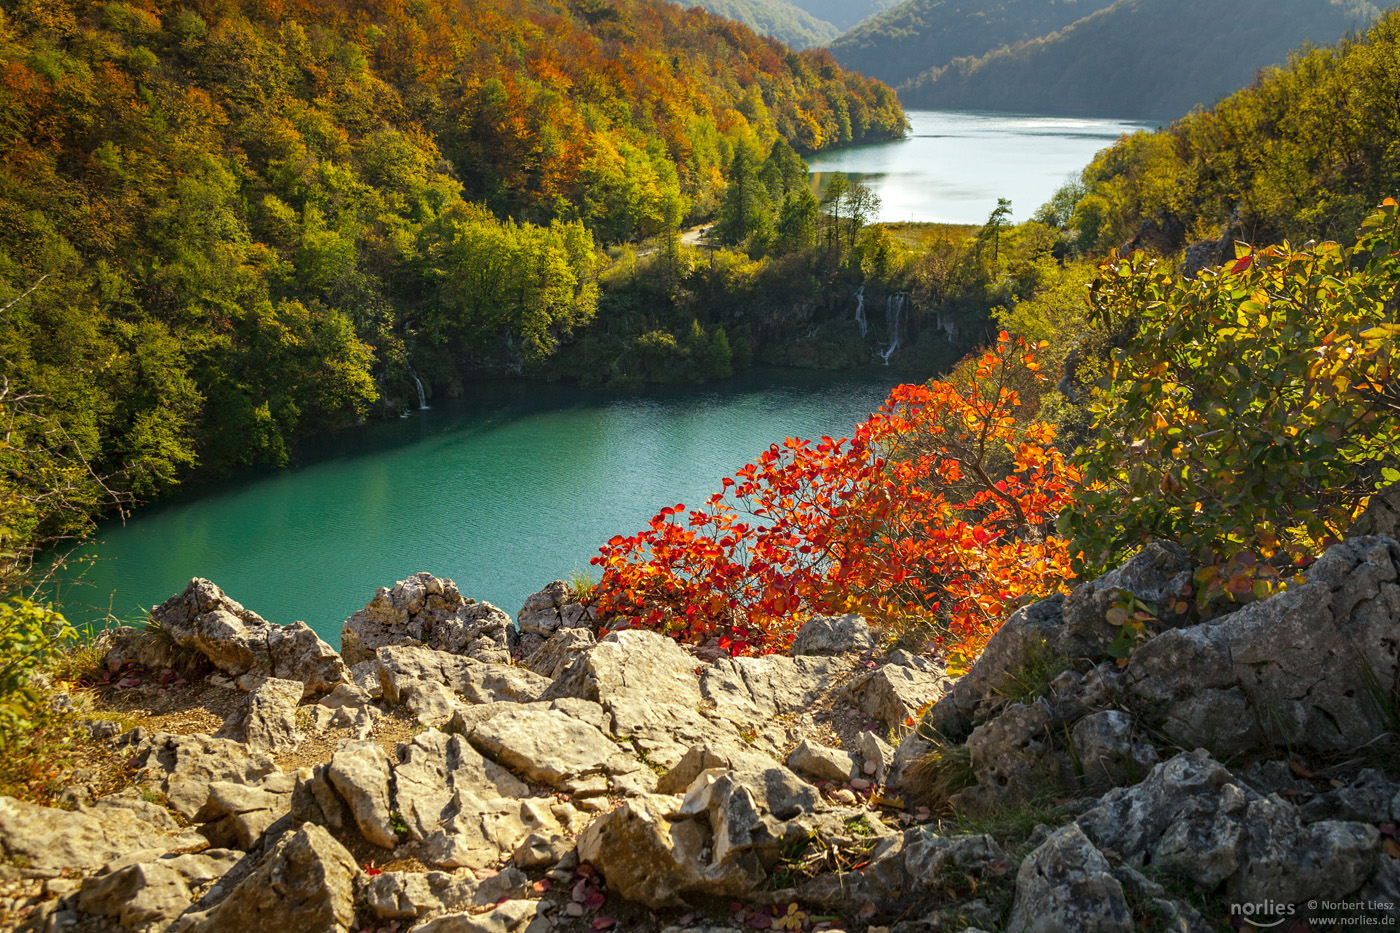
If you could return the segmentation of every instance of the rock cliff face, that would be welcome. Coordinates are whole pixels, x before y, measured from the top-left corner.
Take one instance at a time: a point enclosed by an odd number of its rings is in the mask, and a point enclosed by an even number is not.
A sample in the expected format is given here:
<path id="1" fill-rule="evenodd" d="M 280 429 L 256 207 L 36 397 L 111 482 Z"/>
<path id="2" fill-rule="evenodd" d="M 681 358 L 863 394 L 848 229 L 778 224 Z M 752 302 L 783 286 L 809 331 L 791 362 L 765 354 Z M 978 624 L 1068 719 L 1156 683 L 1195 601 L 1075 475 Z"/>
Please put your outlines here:
<path id="1" fill-rule="evenodd" d="M 206 657 L 229 699 L 218 735 L 91 727 L 129 766 L 130 788 L 114 794 L 75 786 L 56 810 L 0 797 L 0 848 L 7 860 L 0 923 L 31 930 L 314 931 L 734 931 L 745 929 L 1104 931 L 1217 929 L 1231 910 L 1308 919 L 1308 901 L 1395 902 L 1400 886 L 1394 832 L 1400 809 L 1392 740 L 1400 634 L 1400 542 L 1372 535 L 1336 545 L 1289 591 L 1206 621 L 1166 614 L 1124 665 L 1109 656 L 1111 607 L 1124 597 L 1174 607 L 1192 579 L 1189 559 L 1171 548 L 1151 547 L 1118 571 L 1012 616 L 968 675 L 952 683 L 938 664 L 904 651 L 886 651 L 859 617 L 811 619 L 787 656 L 706 660 L 654 632 L 620 629 L 597 638 L 593 618 L 557 583 L 529 600 L 518 631 L 498 609 L 464 599 L 450 582 L 422 574 L 383 590 L 345 625 L 345 658 L 299 628 L 272 627 L 200 579 L 156 611 L 169 643 Z M 146 637 L 128 633 L 111 646 L 114 667 L 169 662 Z M 972 831 L 972 820 L 1030 812 L 1042 823 L 1032 832 Z"/>

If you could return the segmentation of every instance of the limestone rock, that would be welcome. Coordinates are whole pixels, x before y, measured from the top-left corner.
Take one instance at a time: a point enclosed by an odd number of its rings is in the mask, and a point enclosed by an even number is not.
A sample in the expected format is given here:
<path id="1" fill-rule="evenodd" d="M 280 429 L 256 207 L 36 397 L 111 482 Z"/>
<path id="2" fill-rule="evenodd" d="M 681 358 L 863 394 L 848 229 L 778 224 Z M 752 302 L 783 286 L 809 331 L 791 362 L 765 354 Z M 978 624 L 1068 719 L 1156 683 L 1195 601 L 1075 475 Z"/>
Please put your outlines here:
<path id="1" fill-rule="evenodd" d="M 1395 483 L 1372 496 L 1363 513 L 1354 522 L 1348 532 L 1348 537 L 1366 537 L 1381 536 L 1400 541 L 1400 483 Z"/>
<path id="2" fill-rule="evenodd" d="M 523 896 L 529 884 L 528 878 L 520 872 L 508 869 L 481 881 L 469 878 L 461 878 L 441 872 L 384 872 L 368 879 L 362 886 L 362 896 L 372 912 L 381 920 L 397 920 L 420 919 L 449 911 L 491 906 L 506 898 Z"/>
<path id="3" fill-rule="evenodd" d="M 206 802 L 195 816 L 194 821 L 204 825 L 200 831 L 217 847 L 249 850 L 270 826 L 290 811 L 295 784 L 294 776 L 279 774 L 266 778 L 258 785 L 252 786 L 228 782 L 211 782 Z"/>
<path id="4" fill-rule="evenodd" d="M 242 704 L 226 720 L 217 736 L 244 743 L 256 750 L 276 753 L 293 749 L 304 739 L 296 720 L 296 711 L 303 694 L 303 686 L 300 682 L 269 678 L 244 698 Z M 347 686 L 342 684 L 336 690 Z"/>
<path id="5" fill-rule="evenodd" d="M 939 698 L 949 689 L 951 682 L 941 670 L 930 663 L 903 652 L 896 653 L 906 655 L 909 663 L 891 662 L 854 679 L 847 689 L 860 709 L 870 716 L 892 727 L 904 727 L 909 719 L 919 715 L 921 709 Z"/>
<path id="6" fill-rule="evenodd" d="M 926 727 L 951 741 L 966 738 L 982 718 L 985 706 L 999 704 L 998 693 L 1010 677 L 1023 669 L 1030 658 L 1039 654 L 1058 651 L 1064 640 L 1063 597 L 1056 596 L 1015 611 L 990 638 L 982 654 L 965 675 L 955 681 L 950 690 L 938 701 L 925 718 Z"/>
<path id="7" fill-rule="evenodd" d="M 795 772 L 807 775 L 818 780 L 835 781 L 843 783 L 860 776 L 861 768 L 854 756 L 842 750 L 830 748 L 804 739 L 786 759 L 786 765 Z"/>
<path id="8" fill-rule="evenodd" d="M 816 616 L 806 622 L 798 632 L 789 653 L 792 657 L 809 656 L 828 656 L 859 653 L 873 649 L 876 645 L 875 636 L 863 617 L 853 614 L 838 616 Z"/>
<path id="9" fill-rule="evenodd" d="M 714 714 L 742 726 L 753 726 L 780 716 L 792 716 L 807 711 L 822 696 L 833 689 L 838 679 L 850 670 L 851 662 L 845 658 L 805 657 L 793 658 L 777 655 L 758 657 L 723 658 L 703 670 L 700 679 L 700 691 L 704 699 L 714 704 Z"/>
<path id="10" fill-rule="evenodd" d="M 692 747 L 680 761 L 658 781 L 657 790 L 664 794 L 690 792 L 703 774 L 732 773 L 736 782 L 748 788 L 757 805 L 765 812 L 774 814 L 779 820 L 789 820 L 801 814 L 816 812 L 824 808 L 816 789 L 774 759 L 760 753 L 707 743 Z"/>
<path id="11" fill-rule="evenodd" d="M 702 699 L 697 676 L 698 662 L 671 639 L 654 632 L 628 629 L 610 633 L 590 651 L 579 655 L 542 695 L 542 699 L 570 697 L 598 702 L 606 707 L 613 701 L 630 698 L 664 702 L 695 709 Z"/>
<path id="12" fill-rule="evenodd" d="M 151 823 L 137 809 L 121 807 L 97 807 L 81 812 L 56 810 L 0 796 L 0 853 L 12 864 L 40 871 L 92 871 L 118 859 L 153 859 L 171 852 L 194 851 L 208 847 L 207 840 L 192 830 L 181 830 L 171 824 L 167 813 L 164 820 Z"/>
<path id="13" fill-rule="evenodd" d="M 104 661 L 110 671 L 117 672 L 130 663 L 149 671 L 158 671 L 176 666 L 177 660 L 175 648 L 171 641 L 150 630 L 129 626 L 121 626 L 104 630 L 94 639 L 93 647 L 103 651 Z"/>
<path id="14" fill-rule="evenodd" d="M 1189 555 L 1178 546 L 1155 541 L 1120 567 L 1098 578 L 1075 587 L 1065 599 L 1063 607 L 1064 633 L 1060 650 L 1073 656 L 1102 656 L 1104 650 L 1118 635 L 1119 627 L 1109 623 L 1106 616 L 1114 604 L 1130 594 L 1138 599 L 1159 607 L 1159 614 L 1165 621 L 1173 618 L 1168 607 L 1189 596 L 1192 590 L 1194 565 Z"/>
<path id="15" fill-rule="evenodd" d="M 210 782 L 223 781 L 244 784 L 255 784 L 278 770 L 271 758 L 241 743 L 200 734 L 182 735 L 159 733 L 141 741 L 134 752 L 134 767 L 141 781 L 155 785 L 164 794 L 170 808 L 191 820 L 207 802 Z"/>
<path id="16" fill-rule="evenodd" d="M 863 772 L 867 778 L 878 784 L 885 784 L 894 767 L 896 750 L 872 731 L 865 731 L 859 736 L 857 748 L 863 761 Z"/>
<path id="17" fill-rule="evenodd" d="M 494 762 L 485 759 L 461 737 L 431 730 L 416 737 L 412 743 L 400 745 L 394 775 L 398 805 L 410 840 L 420 843 L 419 856 L 431 864 L 446 868 L 484 868 L 514 855 L 525 839 L 561 840 L 573 827 L 573 807 L 547 798 L 526 798 L 531 789 Z"/>
<path id="18" fill-rule="evenodd" d="M 357 826 L 367 841 L 390 850 L 397 845 L 399 840 L 393 829 L 389 763 L 383 751 L 371 740 L 348 740 L 334 753 L 326 770 L 326 777 L 348 806 Z"/>
<path id="19" fill-rule="evenodd" d="M 1071 739 L 1086 786 L 1092 789 L 1100 790 L 1134 783 L 1144 777 L 1159 760 L 1154 746 L 1135 735 L 1131 717 L 1118 710 L 1104 710 L 1081 719 L 1072 729 Z"/>
<path id="20" fill-rule="evenodd" d="M 322 933 L 347 933 L 354 921 L 355 886 L 360 872 L 352 856 L 324 829 L 310 823 L 283 835 L 263 857 L 254 870 L 212 908 L 184 915 L 173 928 L 174 933 L 287 933 L 294 930 L 315 930 Z"/>
<path id="21" fill-rule="evenodd" d="M 638 758 L 624 751 L 598 728 L 542 703 L 519 704 L 501 704 L 489 719 L 474 726 L 467 737 L 475 748 L 530 780 L 545 783 L 567 793 L 585 796 L 603 794 L 610 790 L 630 794 L 650 792 L 655 786 L 656 776 Z"/>
<path id="22" fill-rule="evenodd" d="M 1128 691 L 1154 713 L 1146 724 L 1178 745 L 1211 747 L 1217 754 L 1240 754 L 1279 743 L 1328 753 L 1364 746 L 1389 728 L 1365 689 L 1358 689 L 1357 672 L 1369 668 L 1380 690 L 1389 691 L 1396 680 L 1400 639 L 1400 544 L 1385 538 L 1356 538 L 1330 548 L 1308 571 L 1308 581 L 1218 620 L 1158 634 L 1135 651 L 1124 674 Z"/>
<path id="23" fill-rule="evenodd" d="M 197 649 L 230 678 L 276 678 L 300 682 L 307 696 L 324 693 L 349 679 L 349 670 L 340 656 L 302 621 L 284 625 L 272 624 L 228 597 L 210 581 L 196 578 L 180 593 L 154 609 L 150 614 L 175 645 Z"/>
<path id="24" fill-rule="evenodd" d="M 1057 750 L 1051 730 L 1053 715 L 1047 703 L 1042 700 L 1030 705 L 1014 704 L 1000 715 L 978 727 L 966 741 L 977 784 L 954 795 L 954 804 L 961 809 L 986 811 L 1004 804 L 1035 796 L 1050 781 L 1065 783 L 1070 769 L 1067 757 Z"/>
<path id="25" fill-rule="evenodd" d="M 702 893 L 718 896 L 742 896 L 757 888 L 765 876 L 760 867 L 745 863 L 714 866 L 703 857 L 713 838 L 707 823 L 677 816 L 682 798 L 673 796 L 645 796 L 633 798 L 596 819 L 578 839 L 579 858 L 595 866 L 607 880 L 610 888 L 627 898 L 654 908 L 684 905 L 686 895 Z"/>
<path id="26" fill-rule="evenodd" d="M 1306 822 L 1329 820 L 1353 821 L 1376 824 L 1386 823 L 1396 818 L 1396 801 L 1400 794 L 1400 786 L 1393 782 L 1377 769 L 1364 769 L 1350 785 L 1316 796 L 1301 808 L 1301 815 Z"/>
<path id="27" fill-rule="evenodd" d="M 552 680 L 558 677 L 573 664 L 579 655 L 592 649 L 597 640 L 591 631 L 585 628 L 561 628 L 542 641 L 537 649 L 527 653 L 522 651 L 521 666 Z"/>
<path id="28" fill-rule="evenodd" d="M 416 714 L 419 720 L 430 725 L 439 725 L 449 719 L 461 703 L 481 704 L 504 700 L 522 702 L 534 701 L 549 685 L 548 679 L 522 668 L 500 663 L 490 663 L 421 647 L 382 647 L 376 653 L 377 670 L 384 700 L 394 706 L 403 705 Z"/>
<path id="29" fill-rule="evenodd" d="M 1296 808 L 1276 797 L 1261 797 L 1203 751 L 1181 754 L 1155 767 L 1145 780 L 1134 787 L 1111 790 L 1095 808 L 1078 817 L 1077 824 L 1100 848 L 1113 851 L 1131 863 L 1147 863 L 1211 889 L 1223 882 L 1237 903 L 1298 903 L 1314 897 L 1338 897 L 1356 891 L 1375 869 L 1379 834 L 1374 826 L 1351 822 L 1303 823 Z"/>
<path id="30" fill-rule="evenodd" d="M 596 612 L 578 603 L 565 580 L 555 580 L 540 591 L 527 598 L 517 618 L 517 625 L 521 633 L 537 635 L 547 639 L 561 629 L 590 628 L 596 618 Z"/>
<path id="31" fill-rule="evenodd" d="M 415 929 L 415 933 L 527 933 L 544 933 L 552 928 L 549 924 L 541 901 L 521 900 L 510 900 L 487 912 L 478 914 L 466 913 L 444 914 Z"/>
<path id="32" fill-rule="evenodd" d="M 1010 933 L 1051 933 L 1055 931 L 1084 931 L 1088 933 L 1132 933 L 1136 927 L 1121 883 L 1113 876 L 1111 864 L 1074 823 L 1055 833 L 1024 860 L 1017 875 L 1015 897 L 1007 928 Z"/>
<path id="33" fill-rule="evenodd" d="M 82 883 L 78 903 L 82 913 L 117 919 L 124 929 L 139 929 L 155 923 L 163 928 L 189 908 L 193 899 L 191 887 L 222 877 L 237 861 L 239 854 L 225 850 L 211 850 L 205 853 L 180 855 L 129 865 L 104 875 L 87 878 Z"/>
<path id="34" fill-rule="evenodd" d="M 489 603 L 463 598 L 453 582 L 424 572 L 399 582 L 393 588 L 380 588 L 372 600 L 343 623 L 341 639 L 344 658 L 351 665 L 370 659 L 378 648 L 389 646 L 423 647 L 492 663 L 510 664 L 515 633 L 509 615 Z"/>
<path id="35" fill-rule="evenodd" d="M 672 768 L 694 744 L 705 742 L 732 747 L 742 745 L 742 740 L 736 727 L 732 723 L 711 721 L 693 708 L 671 703 L 651 701 L 637 697 L 625 696 L 610 700 L 607 705 L 609 731 L 618 739 L 629 742 L 652 764 L 662 768 Z"/>

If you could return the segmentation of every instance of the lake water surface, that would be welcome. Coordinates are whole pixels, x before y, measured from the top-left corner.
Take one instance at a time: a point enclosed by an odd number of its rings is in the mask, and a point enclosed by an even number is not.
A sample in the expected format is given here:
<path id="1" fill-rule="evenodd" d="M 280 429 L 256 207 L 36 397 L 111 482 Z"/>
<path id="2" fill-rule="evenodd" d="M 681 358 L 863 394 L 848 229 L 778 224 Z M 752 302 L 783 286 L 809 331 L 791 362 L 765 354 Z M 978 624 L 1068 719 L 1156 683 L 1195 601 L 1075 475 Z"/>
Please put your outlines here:
<path id="1" fill-rule="evenodd" d="M 492 602 L 515 616 L 527 596 L 555 578 L 585 569 L 608 537 L 639 531 L 660 508 L 678 503 L 697 506 L 732 472 L 784 437 L 849 436 L 854 425 L 878 408 L 897 379 L 881 368 L 848 375 L 797 371 L 759 371 L 700 388 L 622 394 L 525 383 L 496 383 L 473 387 L 471 397 L 413 413 L 397 423 L 366 426 L 313 447 L 300 467 L 188 491 L 185 497 L 141 512 L 125 524 L 108 524 L 82 553 L 95 558 L 82 584 L 62 593 L 69 616 L 82 619 L 81 604 L 96 605 L 128 620 L 180 590 L 194 576 L 208 577 L 248 608 L 277 623 L 305 620 L 333 645 L 339 645 L 340 624 L 382 587 L 423 569 L 455 580 L 465 595 Z"/>
<path id="2" fill-rule="evenodd" d="M 881 222 L 907 221 L 982 224 L 1002 197 L 1012 200 L 1015 221 L 1027 220 L 1068 180 L 1123 134 L 1156 127 L 1127 121 L 978 112 L 936 111 L 907 111 L 913 132 L 905 139 L 848 148 L 812 156 L 808 161 L 818 193 L 833 173 L 843 172 L 872 188 L 882 198 Z"/>

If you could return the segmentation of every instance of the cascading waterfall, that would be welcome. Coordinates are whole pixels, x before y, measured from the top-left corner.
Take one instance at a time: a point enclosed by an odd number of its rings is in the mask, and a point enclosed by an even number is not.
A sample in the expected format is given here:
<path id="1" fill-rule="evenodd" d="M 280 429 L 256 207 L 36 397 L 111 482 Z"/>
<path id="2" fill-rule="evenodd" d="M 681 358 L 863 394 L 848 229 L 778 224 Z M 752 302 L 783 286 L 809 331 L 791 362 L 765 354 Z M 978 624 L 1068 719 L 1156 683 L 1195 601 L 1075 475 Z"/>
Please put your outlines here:
<path id="1" fill-rule="evenodd" d="M 425 391 L 420 379 L 411 366 L 407 366 L 408 371 L 415 384 L 417 391 L 419 410 L 427 410 L 429 407 L 426 403 Z"/>
<path id="2" fill-rule="evenodd" d="M 867 336 L 868 330 L 868 323 L 865 311 L 864 292 L 864 285 L 856 292 L 857 306 L 855 320 L 859 326 L 861 336 L 863 339 Z"/>
<path id="3" fill-rule="evenodd" d="M 886 366 L 895 352 L 902 346 L 902 337 L 905 324 L 907 301 L 907 296 L 902 294 L 893 294 L 887 299 L 886 310 L 887 344 L 880 354 Z"/>

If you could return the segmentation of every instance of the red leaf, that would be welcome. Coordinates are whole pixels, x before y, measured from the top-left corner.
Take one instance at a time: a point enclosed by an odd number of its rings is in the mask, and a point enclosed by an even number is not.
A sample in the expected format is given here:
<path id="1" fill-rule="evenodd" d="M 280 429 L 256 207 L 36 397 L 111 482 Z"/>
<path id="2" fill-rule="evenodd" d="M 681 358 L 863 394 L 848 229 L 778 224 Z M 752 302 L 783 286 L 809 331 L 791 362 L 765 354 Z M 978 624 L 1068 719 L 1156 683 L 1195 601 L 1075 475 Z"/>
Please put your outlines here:
<path id="1" fill-rule="evenodd" d="M 601 916 L 594 919 L 591 928 L 594 931 L 604 931 L 614 928 L 618 922 L 616 918 L 605 916 Z"/>
<path id="2" fill-rule="evenodd" d="M 771 929 L 773 924 L 771 916 L 765 913 L 755 913 L 748 918 L 747 925 L 755 929 Z"/>

